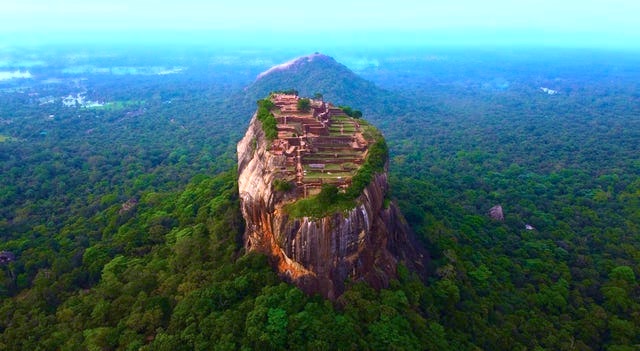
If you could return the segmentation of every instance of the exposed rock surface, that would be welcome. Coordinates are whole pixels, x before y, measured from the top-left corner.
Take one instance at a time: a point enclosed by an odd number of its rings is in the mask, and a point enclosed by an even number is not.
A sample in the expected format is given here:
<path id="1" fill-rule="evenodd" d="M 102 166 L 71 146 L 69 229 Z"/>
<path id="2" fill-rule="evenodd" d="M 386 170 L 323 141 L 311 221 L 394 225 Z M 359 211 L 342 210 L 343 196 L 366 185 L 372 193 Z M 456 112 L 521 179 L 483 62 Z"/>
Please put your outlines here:
<path id="1" fill-rule="evenodd" d="M 119 214 L 121 214 L 121 215 L 130 211 L 136 207 L 138 203 L 137 199 L 135 198 L 131 198 L 121 205 L 121 209 L 119 210 Z"/>
<path id="2" fill-rule="evenodd" d="M 496 205 L 491 208 L 488 213 L 491 218 L 495 220 L 502 221 L 504 220 L 504 216 L 503 209 L 501 205 Z"/>
<path id="3" fill-rule="evenodd" d="M 319 219 L 304 218 L 291 218 L 284 210 L 284 205 L 297 200 L 298 192 L 275 191 L 273 185 L 278 176 L 277 170 L 285 166 L 285 155 L 278 155 L 267 150 L 269 143 L 264 134 L 261 123 L 254 114 L 244 138 L 237 145 L 238 157 L 239 188 L 243 215 L 246 221 L 245 246 L 248 251 L 255 250 L 267 254 L 280 276 L 292 282 L 308 293 L 317 293 L 334 300 L 344 291 L 345 279 L 363 280 L 378 288 L 386 286 L 390 280 L 395 277 L 397 264 L 401 261 L 411 268 L 423 271 L 426 256 L 413 240 L 404 218 L 394 203 L 384 203 L 388 185 L 386 172 L 376 174 L 371 182 L 362 192 L 356 201 L 356 207 L 348 211 L 331 214 Z"/>

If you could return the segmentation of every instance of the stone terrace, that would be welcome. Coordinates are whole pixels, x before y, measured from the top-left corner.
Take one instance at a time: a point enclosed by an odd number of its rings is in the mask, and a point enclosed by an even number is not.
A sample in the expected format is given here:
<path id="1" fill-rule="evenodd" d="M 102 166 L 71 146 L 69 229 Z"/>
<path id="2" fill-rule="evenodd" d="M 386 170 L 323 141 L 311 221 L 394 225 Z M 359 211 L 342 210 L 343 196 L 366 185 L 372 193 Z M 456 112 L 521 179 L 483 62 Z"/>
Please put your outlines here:
<path id="1" fill-rule="evenodd" d="M 295 184 L 299 196 L 304 197 L 318 193 L 323 184 L 333 184 L 343 189 L 350 185 L 352 177 L 364 160 L 371 140 L 367 140 L 364 136 L 358 121 L 346 115 L 341 109 L 323 101 L 310 99 L 311 107 L 308 113 L 298 110 L 297 105 L 299 97 L 295 95 L 283 94 L 273 94 L 270 98 L 277 107 L 272 111 L 277 121 L 278 138 L 272 142 L 270 152 L 274 154 L 286 156 L 286 165 L 281 170 L 284 179 Z"/>

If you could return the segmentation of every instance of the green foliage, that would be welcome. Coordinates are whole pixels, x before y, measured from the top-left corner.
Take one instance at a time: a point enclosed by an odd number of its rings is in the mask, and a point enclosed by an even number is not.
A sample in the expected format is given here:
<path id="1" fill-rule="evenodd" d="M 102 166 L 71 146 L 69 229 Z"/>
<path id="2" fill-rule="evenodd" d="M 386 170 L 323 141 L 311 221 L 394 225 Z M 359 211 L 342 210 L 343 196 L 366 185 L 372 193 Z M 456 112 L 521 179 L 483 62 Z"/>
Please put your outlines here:
<path id="1" fill-rule="evenodd" d="M 355 198 L 360 195 L 364 189 L 373 179 L 376 174 L 384 172 L 386 163 L 388 159 L 388 149 L 385 141 L 380 135 L 376 140 L 369 148 L 366 160 L 358 170 L 352 179 L 352 184 L 347 190 L 348 196 Z"/>
<path id="2" fill-rule="evenodd" d="M 346 115 L 351 117 L 353 114 L 353 109 L 349 106 L 339 106 L 339 107 Z"/>
<path id="3" fill-rule="evenodd" d="M 257 101 L 258 108 L 262 108 L 268 110 L 266 111 L 270 111 L 275 108 L 275 104 L 269 99 L 262 99 Z"/>
<path id="4" fill-rule="evenodd" d="M 87 249 L 83 258 L 92 272 L 101 265 L 99 281 L 88 290 L 70 291 L 50 306 L 42 298 L 58 292 L 45 275 L 39 275 L 34 287 L 21 300 L 3 302 L 0 341 L 12 349 L 84 349 L 93 350 L 116 349 L 168 350 L 225 349 L 235 350 L 242 348 L 281 350 L 325 349 L 330 350 L 386 348 L 421 349 L 423 335 L 434 336 L 433 343 L 442 343 L 433 332 L 428 332 L 426 321 L 414 308 L 407 297 L 416 292 L 417 281 L 406 272 L 402 276 L 407 286 L 379 292 L 361 284 L 348 291 L 344 301 L 349 307 L 343 311 L 317 297 L 309 297 L 293 286 L 281 282 L 272 271 L 265 256 L 256 254 L 239 255 L 239 237 L 243 231 L 234 172 L 227 172 L 214 177 L 196 177 L 181 191 L 153 200 L 156 207 L 142 207 L 129 224 L 131 230 L 143 229 L 150 218 L 174 218 L 172 226 L 159 241 L 143 254 L 133 253 L 113 255 L 110 241 L 106 240 Z M 334 201 L 338 189 L 328 187 L 320 197 L 324 201 Z M 370 315 L 369 323 L 362 325 L 362 315 Z M 150 201 L 154 196 L 146 195 L 143 201 Z"/>
<path id="5" fill-rule="evenodd" d="M 298 96 L 298 90 L 294 89 L 285 89 L 287 90 L 282 90 L 272 91 L 272 94 L 280 94 L 293 95 Z"/>
<path id="6" fill-rule="evenodd" d="M 403 96 L 386 91 L 369 81 L 362 78 L 343 65 L 330 58 L 313 59 L 307 64 L 297 66 L 295 70 L 285 70 L 275 71 L 258 79 L 241 94 L 246 97 L 247 114 L 251 110 L 255 100 L 268 95 L 272 91 L 285 89 L 294 86 L 300 91 L 295 95 L 312 97 L 317 91 L 322 93 L 324 101 L 329 101 L 340 105 L 344 104 L 363 107 L 367 116 L 375 115 L 380 118 L 393 115 L 399 112 L 398 106 L 402 106 Z"/>
<path id="7" fill-rule="evenodd" d="M 612 280 L 616 280 L 623 281 L 633 286 L 636 284 L 636 278 L 632 268 L 628 266 L 618 266 L 613 269 L 608 277 Z"/>
<path id="8" fill-rule="evenodd" d="M 362 118 L 363 112 L 359 110 L 355 110 L 349 106 L 339 106 L 347 116 L 359 119 L 360 118 Z"/>
<path id="9" fill-rule="evenodd" d="M 141 101 L 135 104 L 96 109 L 63 107 L 59 103 L 40 105 L 37 96 L 67 96 L 69 84 L 30 84 L 3 82 L 0 109 L 0 217 L 1 249 L 15 252 L 17 260 L 0 268 L 0 350 L 101 350 L 286 349 L 351 350 L 355 349 L 486 350 L 631 350 L 640 344 L 638 273 L 640 219 L 639 142 L 637 59 L 608 54 L 561 51 L 554 59 L 540 55 L 524 64 L 513 56 L 483 57 L 481 69 L 468 58 L 447 52 L 448 60 L 388 63 L 375 80 L 398 95 L 389 94 L 332 65 L 319 73 L 303 69 L 305 96 L 321 90 L 331 102 L 338 96 L 349 100 L 341 102 L 366 107 L 368 117 L 385 132 L 391 155 L 391 189 L 408 221 L 431 253 L 429 280 L 425 285 L 403 267 L 388 289 L 376 291 L 362 284 L 352 284 L 335 304 L 305 294 L 275 277 L 263 255 L 244 255 L 240 249 L 243 230 L 233 172 L 218 174 L 234 165 L 235 143 L 241 136 L 255 99 L 246 113 L 236 111 L 235 100 L 224 102 L 238 82 L 215 80 L 209 70 L 190 69 L 192 76 L 88 76 L 87 93 L 112 101 Z M 486 210 L 499 202 L 505 209 L 505 222 L 486 220 Z M 557 85 L 561 93 L 551 96 L 539 92 L 539 85 Z M 490 77 L 503 77 L 512 85 L 498 88 Z M 120 209 L 130 198 L 139 202 L 129 212 Z M 320 197 L 336 202 L 333 188 Z M 293 86 L 291 78 L 281 77 L 282 86 Z M 67 65 L 65 58 L 50 67 Z"/>
<path id="10" fill-rule="evenodd" d="M 290 182 L 284 180 L 278 179 L 274 179 L 273 184 L 274 190 L 277 191 L 283 192 L 287 192 L 293 189 L 293 184 Z"/>
<path id="11" fill-rule="evenodd" d="M 285 209 L 289 215 L 295 218 L 305 217 L 320 218 L 325 216 L 330 213 L 346 211 L 356 207 L 355 198 L 350 197 L 344 193 L 340 193 L 338 188 L 334 185 L 323 185 L 320 193 L 312 197 L 305 199 L 300 199 L 293 203 L 286 206 Z"/>
<path id="12" fill-rule="evenodd" d="M 277 138 L 277 122 L 274 116 L 271 111 L 275 106 L 271 100 L 267 99 L 263 99 L 258 101 L 257 119 L 261 122 L 263 130 L 267 139 L 267 140 L 271 141 Z"/>
<path id="13" fill-rule="evenodd" d="M 297 109 L 300 111 L 304 112 L 308 112 L 310 109 L 311 108 L 310 99 L 306 98 L 302 98 L 297 101 Z"/>
<path id="14" fill-rule="evenodd" d="M 317 201 L 328 206 L 329 205 L 337 200 L 338 200 L 339 194 L 339 189 L 334 185 L 323 185 L 323 186 L 320 192 L 317 196 Z"/>
<path id="15" fill-rule="evenodd" d="M 426 99 L 428 95 L 445 104 L 436 110 L 425 101 L 422 108 L 431 111 L 429 119 L 417 108 L 403 116 L 382 123 L 391 152 L 391 189 L 403 213 L 416 232 L 422 235 L 433 259 L 434 275 L 420 303 L 429 315 L 438 315 L 437 321 L 448 333 L 449 341 L 465 336 L 481 349 L 616 349 L 638 344 L 638 337 L 629 337 L 639 330 L 627 324 L 639 310 L 637 284 L 637 261 L 640 243 L 633 235 L 640 222 L 637 212 L 638 185 L 635 175 L 639 167 L 623 137 L 606 134 L 616 125 L 627 131 L 637 127 L 640 120 L 628 116 L 637 109 L 618 99 L 639 88 L 635 83 L 606 84 L 598 79 L 591 81 L 573 76 L 573 84 L 580 83 L 591 98 L 602 99 L 619 111 L 619 115 L 603 110 L 589 111 L 593 106 L 586 97 L 568 93 L 559 100 L 554 100 L 531 89 L 510 89 L 502 92 L 479 90 L 470 87 L 420 88 L 419 76 L 402 82 L 404 92 Z M 497 224 L 487 220 L 487 210 L 500 203 L 505 210 L 505 221 Z M 530 75 L 511 72 L 514 81 L 532 81 Z M 594 93 L 602 83 L 610 87 L 610 93 Z M 594 123 L 609 126 L 601 131 L 587 125 Z M 640 133 L 633 133 L 632 139 L 640 141 Z M 526 230 L 524 224 L 531 224 L 535 230 Z"/>

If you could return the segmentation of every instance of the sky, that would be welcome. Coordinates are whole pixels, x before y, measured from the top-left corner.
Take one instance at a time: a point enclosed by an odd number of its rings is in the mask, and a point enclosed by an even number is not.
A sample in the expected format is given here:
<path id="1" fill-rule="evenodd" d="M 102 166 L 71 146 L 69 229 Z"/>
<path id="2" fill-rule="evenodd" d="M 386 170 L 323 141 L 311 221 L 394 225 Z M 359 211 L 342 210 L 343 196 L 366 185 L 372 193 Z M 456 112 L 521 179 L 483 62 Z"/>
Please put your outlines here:
<path id="1" fill-rule="evenodd" d="M 177 32 L 176 39 L 185 33 L 208 33 L 219 40 L 294 43 L 308 38 L 333 41 L 344 44 L 422 44 L 426 43 L 499 44 L 532 44 L 568 46 L 640 46 L 640 1 L 636 0 L 401 0 L 378 1 L 374 0 L 285 0 L 275 1 L 253 0 L 185 0 L 168 2 L 145 0 L 4 0 L 0 6 L 0 39 L 6 41 L 17 38 L 44 41 L 62 38 L 88 38 L 94 35 L 132 40 L 152 40 L 154 34 L 161 36 Z"/>

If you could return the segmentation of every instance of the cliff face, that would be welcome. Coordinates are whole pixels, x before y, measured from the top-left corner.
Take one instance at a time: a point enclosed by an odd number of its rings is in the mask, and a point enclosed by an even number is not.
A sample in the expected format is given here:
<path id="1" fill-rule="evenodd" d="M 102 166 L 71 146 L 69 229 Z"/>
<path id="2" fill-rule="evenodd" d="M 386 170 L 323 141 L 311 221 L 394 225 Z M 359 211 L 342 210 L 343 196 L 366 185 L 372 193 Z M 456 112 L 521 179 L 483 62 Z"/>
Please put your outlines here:
<path id="1" fill-rule="evenodd" d="M 286 166 L 286 157 L 267 150 L 269 143 L 266 139 L 261 123 L 254 114 L 245 136 L 238 144 L 239 188 L 243 215 L 246 222 L 245 247 L 248 251 L 255 250 L 267 254 L 280 276 L 292 282 L 308 293 L 319 293 L 328 298 L 335 299 L 343 292 L 345 279 L 364 280 L 376 288 L 385 287 L 395 275 L 397 263 L 402 260 L 410 267 L 420 269 L 425 258 L 409 239 L 409 230 L 400 212 L 393 203 L 385 205 L 385 198 L 388 188 L 386 172 L 376 174 L 356 200 L 356 207 L 348 211 L 331 214 L 322 218 L 291 218 L 284 209 L 284 205 L 296 200 L 300 195 L 294 191 L 284 192 L 274 190 L 273 183 L 279 176 L 277 170 Z"/>

